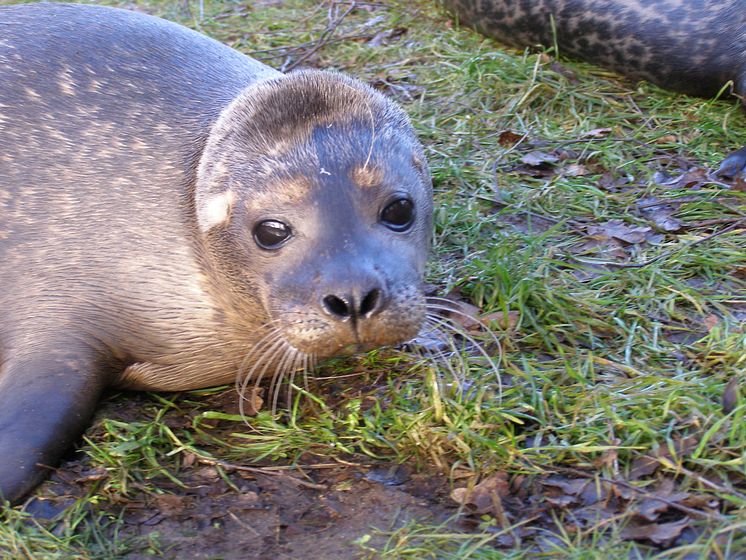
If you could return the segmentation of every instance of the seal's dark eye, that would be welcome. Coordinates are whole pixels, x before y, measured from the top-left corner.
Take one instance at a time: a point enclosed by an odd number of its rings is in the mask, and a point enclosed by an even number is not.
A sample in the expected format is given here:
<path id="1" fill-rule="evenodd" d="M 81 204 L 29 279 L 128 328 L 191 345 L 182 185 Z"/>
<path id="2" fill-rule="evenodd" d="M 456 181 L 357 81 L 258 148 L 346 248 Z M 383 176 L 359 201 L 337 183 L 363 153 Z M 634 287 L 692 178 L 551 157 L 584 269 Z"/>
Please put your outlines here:
<path id="1" fill-rule="evenodd" d="M 381 222 L 390 229 L 394 231 L 401 232 L 405 231 L 410 228 L 414 221 L 414 205 L 412 201 L 407 198 L 400 198 L 389 204 L 385 207 L 381 213 Z"/>
<path id="2" fill-rule="evenodd" d="M 253 237 L 258 246 L 263 249 L 270 250 L 278 249 L 281 245 L 291 237 L 292 233 L 289 226 L 279 221 L 273 220 L 265 220 L 256 225 L 253 231 Z"/>

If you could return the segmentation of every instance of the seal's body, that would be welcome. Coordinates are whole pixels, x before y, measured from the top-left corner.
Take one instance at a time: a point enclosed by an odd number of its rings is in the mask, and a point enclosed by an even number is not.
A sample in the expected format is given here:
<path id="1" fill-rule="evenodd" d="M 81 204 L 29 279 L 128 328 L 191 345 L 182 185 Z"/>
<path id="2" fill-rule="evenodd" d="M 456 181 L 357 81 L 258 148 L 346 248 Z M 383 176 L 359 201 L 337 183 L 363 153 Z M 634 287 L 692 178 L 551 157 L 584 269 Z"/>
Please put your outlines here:
<path id="1" fill-rule="evenodd" d="M 522 48 L 536 45 L 557 46 L 560 53 L 600 65 L 635 79 L 644 79 L 665 88 L 693 95 L 709 97 L 716 94 L 730 82 L 738 95 L 746 96 L 746 6 L 742 0 L 541 0 L 443 0 L 458 17 L 459 21 L 502 42 Z M 746 164 L 746 148 L 730 157 L 738 157 L 741 168 Z"/>
<path id="2" fill-rule="evenodd" d="M 400 342 L 415 335 L 425 314 L 421 283 L 430 233 L 431 189 L 422 151 L 402 110 L 363 84 L 338 74 L 312 71 L 283 75 L 200 34 L 160 19 L 113 8 L 52 4 L 0 7 L 0 455 L 0 495 L 14 502 L 30 490 L 86 426 L 102 389 L 108 385 L 149 390 L 182 390 L 232 382 L 242 368 L 255 376 L 279 369 L 290 373 L 321 357 Z"/>

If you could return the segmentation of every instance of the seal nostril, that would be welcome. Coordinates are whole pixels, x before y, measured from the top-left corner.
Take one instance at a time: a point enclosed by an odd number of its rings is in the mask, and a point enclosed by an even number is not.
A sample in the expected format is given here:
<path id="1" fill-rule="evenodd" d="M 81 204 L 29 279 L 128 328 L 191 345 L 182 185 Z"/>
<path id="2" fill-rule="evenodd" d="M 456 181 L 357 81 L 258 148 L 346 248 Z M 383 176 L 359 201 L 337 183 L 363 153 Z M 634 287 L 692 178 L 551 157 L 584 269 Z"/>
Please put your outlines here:
<path id="1" fill-rule="evenodd" d="M 333 315 L 343 318 L 347 318 L 352 314 L 349 305 L 342 299 L 333 295 L 328 295 L 323 298 L 323 304 L 326 310 Z"/>
<path id="2" fill-rule="evenodd" d="M 378 306 L 379 302 L 381 298 L 381 290 L 377 289 L 373 289 L 364 297 L 361 303 L 360 308 L 360 315 L 364 317 L 372 313 Z"/>

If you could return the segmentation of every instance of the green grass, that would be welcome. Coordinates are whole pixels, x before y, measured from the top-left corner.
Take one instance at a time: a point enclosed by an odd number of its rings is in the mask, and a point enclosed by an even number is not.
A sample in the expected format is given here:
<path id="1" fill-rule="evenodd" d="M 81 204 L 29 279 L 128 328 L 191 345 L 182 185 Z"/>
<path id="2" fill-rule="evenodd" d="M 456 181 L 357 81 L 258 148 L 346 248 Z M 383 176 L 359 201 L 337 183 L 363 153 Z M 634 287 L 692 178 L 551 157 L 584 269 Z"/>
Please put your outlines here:
<path id="1" fill-rule="evenodd" d="M 746 144 L 746 123 L 736 103 L 685 98 L 645 84 L 630 84 L 590 65 L 562 60 L 560 73 L 548 55 L 512 51 L 454 25 L 430 2 L 389 2 L 384 9 L 352 12 L 339 26 L 336 37 L 349 37 L 323 46 L 307 61 L 315 66 L 339 69 L 371 82 L 392 84 L 426 146 L 436 191 L 436 219 L 429 279 L 444 294 L 454 290 L 486 312 L 514 312 L 516 323 L 496 332 L 502 346 L 501 388 L 478 356 L 468 360 L 470 389 L 460 394 L 412 356 L 388 350 L 323 367 L 326 375 L 358 374 L 351 381 L 332 379 L 314 384 L 312 397 L 299 390 L 287 415 L 259 414 L 248 429 L 237 415 L 212 408 L 201 394 L 145 398 L 141 419 L 101 419 L 87 437 L 91 468 L 105 469 L 107 475 L 53 524 L 32 521 L 17 510 L 6 509 L 0 531 L 0 553 L 15 558 L 114 558 L 128 550 L 129 541 L 111 540 L 117 520 L 106 507 L 134 490 L 159 494 L 158 480 L 179 481 L 188 462 L 271 460 L 290 465 L 313 458 L 331 460 L 358 457 L 406 462 L 451 475 L 454 485 L 473 484 L 495 472 L 534 477 L 573 468 L 602 479 L 621 480 L 645 489 L 664 477 L 673 479 L 678 490 L 711 496 L 717 514 L 693 522 L 699 529 L 686 544 L 661 549 L 623 539 L 631 512 L 576 533 L 564 532 L 563 510 L 556 510 L 558 533 L 539 532 L 511 546 L 495 547 L 501 535 L 512 533 L 524 520 L 512 518 L 506 527 L 487 514 L 472 532 L 454 532 L 453 527 L 410 524 L 388 533 L 385 549 L 369 550 L 365 534 L 358 543 L 373 558 L 739 558 L 746 554 L 746 401 L 743 396 L 746 366 L 746 224 L 704 240 L 746 214 L 745 194 L 714 182 L 703 186 L 659 184 L 660 174 L 681 175 L 683 166 L 696 163 L 713 168 L 728 151 Z M 183 22 L 279 67 L 282 49 L 318 39 L 327 25 L 327 7 L 310 0 L 255 4 L 207 1 L 203 20 L 193 1 L 187 16 L 183 2 L 137 1 L 149 11 Z M 678 233 L 660 232 L 656 242 L 609 247 L 589 233 L 588 227 L 619 219 L 631 227 L 652 225 L 638 210 L 639 200 L 652 197 L 677 204 L 675 214 L 687 227 Z M 515 169 L 528 151 L 571 150 L 554 175 L 534 178 Z M 660 455 L 660 470 L 639 480 L 629 480 L 635 460 L 652 452 Z M 399 28 L 407 30 L 399 39 L 375 47 L 353 37 Z M 725 385 L 736 376 L 742 389 L 734 410 L 725 413 L 721 401 Z M 500 134 L 508 130 L 527 140 L 516 146 L 501 145 Z M 566 172 L 569 163 L 585 164 L 590 174 L 578 176 Z M 679 443 L 693 435 L 697 444 L 681 452 Z M 627 180 L 609 185 L 604 176 Z M 637 268 L 619 266 L 649 262 Z"/>

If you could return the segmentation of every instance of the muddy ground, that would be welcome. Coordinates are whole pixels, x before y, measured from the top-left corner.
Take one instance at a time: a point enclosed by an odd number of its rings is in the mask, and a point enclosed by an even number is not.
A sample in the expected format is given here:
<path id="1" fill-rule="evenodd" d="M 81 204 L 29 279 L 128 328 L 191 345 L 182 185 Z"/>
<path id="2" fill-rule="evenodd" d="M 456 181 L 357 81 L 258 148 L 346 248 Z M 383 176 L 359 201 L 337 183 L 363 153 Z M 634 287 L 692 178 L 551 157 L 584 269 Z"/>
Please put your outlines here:
<path id="1" fill-rule="evenodd" d="M 126 494 L 110 495 L 97 506 L 88 505 L 90 521 L 98 525 L 107 538 L 116 538 L 123 542 L 127 551 L 120 558 L 135 559 L 151 557 L 209 559 L 273 559 L 318 557 L 332 560 L 370 557 L 372 550 L 384 547 L 388 534 L 414 520 L 431 524 L 450 522 L 455 527 L 460 523 L 453 519 L 459 505 L 449 497 L 450 487 L 446 477 L 438 473 L 417 472 L 405 465 L 371 461 L 363 457 L 349 457 L 349 461 L 330 463 L 311 457 L 302 467 L 288 468 L 286 464 L 215 463 L 187 452 L 177 476 L 181 484 L 160 475 L 141 485 L 133 483 Z M 71 454 L 27 504 L 25 509 L 39 521 L 50 520 L 89 492 L 101 490 L 111 478 L 103 467 L 92 467 L 90 458 L 78 452 Z M 101 420 L 142 421 L 143 410 L 151 403 L 149 395 L 121 394 L 110 396 L 97 414 L 97 421 L 88 434 L 94 441 L 102 429 Z M 223 411 L 230 412 L 236 407 L 236 392 L 227 390 L 211 400 Z M 173 423 L 188 423 L 188 417 L 174 415 Z M 119 520 L 106 528 L 101 521 L 106 518 Z"/>

